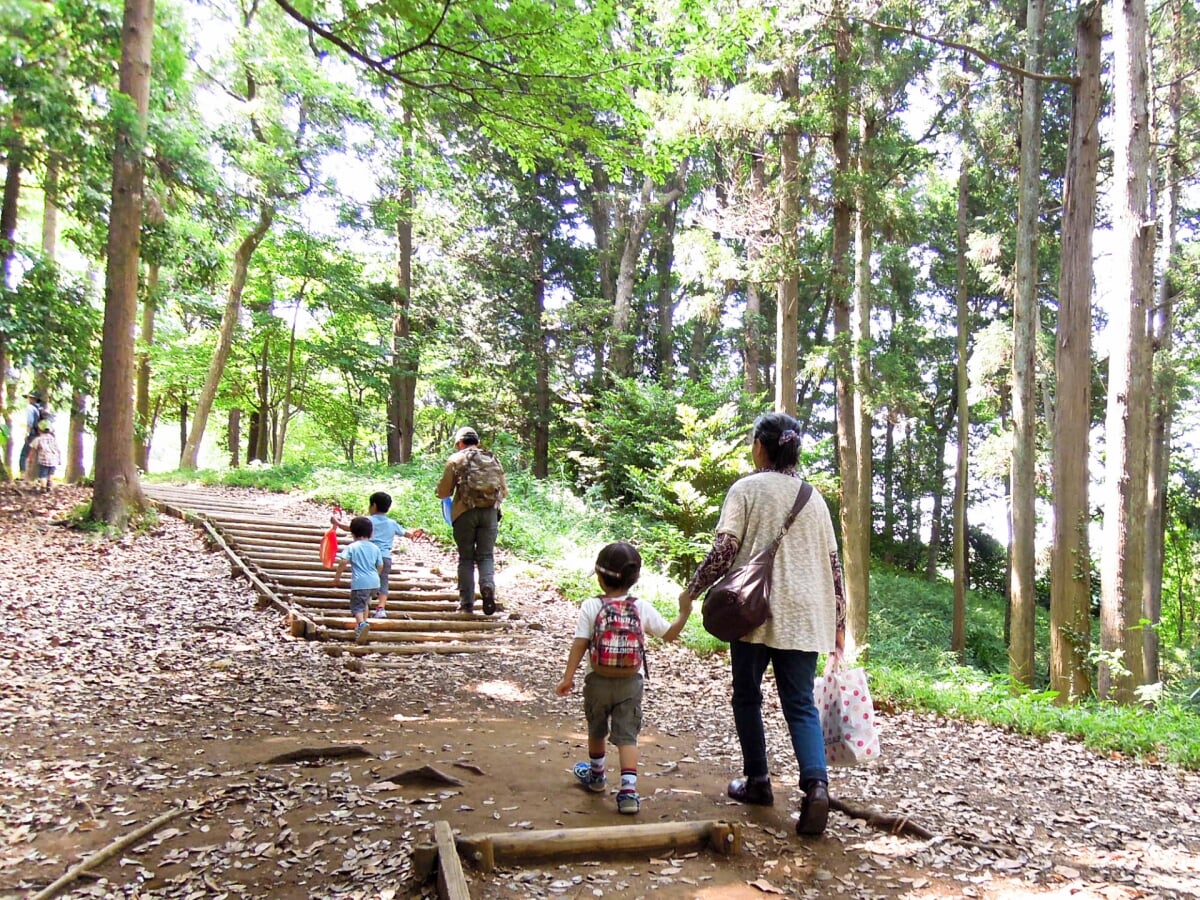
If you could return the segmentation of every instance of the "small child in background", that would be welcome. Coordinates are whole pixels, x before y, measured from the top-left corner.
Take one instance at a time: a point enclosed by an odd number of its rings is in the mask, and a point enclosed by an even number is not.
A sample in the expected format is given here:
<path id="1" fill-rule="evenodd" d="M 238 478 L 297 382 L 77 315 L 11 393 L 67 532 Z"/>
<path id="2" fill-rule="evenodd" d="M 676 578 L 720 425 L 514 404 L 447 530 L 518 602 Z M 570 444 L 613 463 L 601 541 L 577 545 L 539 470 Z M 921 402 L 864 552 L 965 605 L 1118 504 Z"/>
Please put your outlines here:
<path id="1" fill-rule="evenodd" d="M 604 546 L 596 560 L 595 570 L 603 595 L 582 602 L 564 676 L 555 690 L 559 697 L 570 694 L 578 667 L 587 654 L 588 668 L 583 687 L 584 710 L 587 722 L 589 761 L 575 764 L 574 775 L 583 787 L 597 793 L 604 791 L 608 780 L 605 772 L 607 740 L 610 734 L 619 754 L 621 780 L 617 798 L 618 812 L 631 815 L 640 812 L 640 798 L 637 792 L 638 749 L 637 742 L 641 726 L 645 665 L 644 636 L 646 632 L 670 642 L 680 634 L 691 612 L 691 601 L 681 602 L 677 618 L 669 624 L 653 605 L 628 594 L 640 577 L 641 557 L 634 545 L 621 541 Z"/>
<path id="2" fill-rule="evenodd" d="M 37 461 L 36 483 L 45 491 L 49 491 L 51 487 L 51 480 L 56 469 L 60 465 L 61 459 L 59 449 L 51 421 L 47 418 L 41 418 L 37 424 L 38 433 L 30 443 L 30 453 Z"/>
<path id="3" fill-rule="evenodd" d="M 341 587 L 341 577 L 348 566 L 351 570 L 350 593 L 350 609 L 356 623 L 355 632 L 355 642 L 361 644 L 368 640 L 370 626 L 367 620 L 367 610 L 372 599 L 379 593 L 383 560 L 379 549 L 372 541 L 372 524 L 369 518 L 358 515 L 349 522 L 349 530 L 354 540 L 337 555 L 338 565 L 334 573 L 334 588 Z"/>
<path id="4" fill-rule="evenodd" d="M 394 540 L 407 534 L 407 530 L 401 525 L 387 515 L 392 503 L 392 498 L 387 492 L 379 491 L 370 495 L 368 516 L 373 528 L 371 540 L 380 550 L 383 562 L 383 567 L 380 574 L 380 586 L 374 618 L 386 618 L 386 606 L 389 590 L 389 578 L 392 566 L 392 556 Z M 331 524 L 344 531 L 349 531 L 349 525 L 334 515 L 331 519 Z"/>

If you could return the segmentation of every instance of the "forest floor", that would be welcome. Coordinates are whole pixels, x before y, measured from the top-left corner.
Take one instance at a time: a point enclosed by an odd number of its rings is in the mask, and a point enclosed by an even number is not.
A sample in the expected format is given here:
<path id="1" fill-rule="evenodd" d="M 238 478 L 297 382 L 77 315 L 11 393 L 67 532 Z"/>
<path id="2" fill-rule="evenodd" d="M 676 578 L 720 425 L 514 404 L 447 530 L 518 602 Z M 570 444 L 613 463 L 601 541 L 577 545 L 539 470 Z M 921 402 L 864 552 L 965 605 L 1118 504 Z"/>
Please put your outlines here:
<path id="1" fill-rule="evenodd" d="M 742 824 L 745 849 L 730 859 L 707 851 L 503 864 L 487 875 L 466 866 L 472 897 L 748 898 L 774 894 L 789 897 L 1143 898 L 1200 896 L 1200 778 L 1159 765 L 1102 757 L 1065 738 L 1029 739 L 983 725 L 881 709 L 882 759 L 873 768 L 833 770 L 830 793 L 853 805 L 908 816 L 935 836 L 930 839 L 893 836 L 834 812 L 825 837 L 801 840 L 792 829 L 800 792 L 772 684 L 766 689 L 776 800 L 773 808 L 741 807 L 725 798 L 725 784 L 741 767 L 728 709 L 726 657 L 699 658 L 679 644 L 653 647 L 641 745 L 640 816 L 618 816 L 612 795 L 589 794 L 576 787 L 569 768 L 587 755 L 580 696 L 555 697 L 577 609 L 529 567 L 501 559 L 500 612 L 521 636 L 482 654 L 415 658 L 392 669 L 355 672 L 316 644 L 290 638 L 280 612 L 256 610 L 256 596 L 190 525 L 164 516 L 150 533 L 113 540 L 71 530 L 62 517 L 89 496 L 86 490 L 58 486 L 51 495 L 0 486 L 0 870 L 0 897 L 30 896 L 115 839 L 177 808 L 182 814 L 65 887 L 63 897 L 434 897 L 436 888 L 413 877 L 411 851 L 441 818 L 462 834 L 722 819 Z M 337 744 L 362 746 L 370 756 L 313 763 L 268 764 L 277 753 Z M 258 501 L 266 518 L 320 512 L 297 498 L 263 493 Z M 429 542 L 406 545 L 416 560 L 453 572 L 453 556 Z M 411 784 L 402 775 L 429 765 L 462 784 Z"/>

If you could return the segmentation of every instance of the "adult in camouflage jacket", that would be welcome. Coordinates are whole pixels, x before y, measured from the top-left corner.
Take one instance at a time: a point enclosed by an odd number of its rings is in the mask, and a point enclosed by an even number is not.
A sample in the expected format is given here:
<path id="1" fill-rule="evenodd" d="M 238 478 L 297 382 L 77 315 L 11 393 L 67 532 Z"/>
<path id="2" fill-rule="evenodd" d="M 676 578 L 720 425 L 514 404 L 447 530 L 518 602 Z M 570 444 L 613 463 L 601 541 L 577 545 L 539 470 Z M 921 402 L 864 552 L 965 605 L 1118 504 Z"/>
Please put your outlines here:
<path id="1" fill-rule="evenodd" d="M 494 572 L 494 550 L 501 513 L 501 502 L 507 494 L 507 486 L 502 466 L 493 454 L 480 446 L 477 432 L 472 427 L 462 427 L 455 433 L 455 451 L 448 459 L 435 493 L 439 499 L 453 497 L 451 516 L 453 532 L 459 555 L 458 570 L 459 609 L 464 612 L 474 612 L 476 566 L 483 612 L 489 616 L 497 609 Z"/>

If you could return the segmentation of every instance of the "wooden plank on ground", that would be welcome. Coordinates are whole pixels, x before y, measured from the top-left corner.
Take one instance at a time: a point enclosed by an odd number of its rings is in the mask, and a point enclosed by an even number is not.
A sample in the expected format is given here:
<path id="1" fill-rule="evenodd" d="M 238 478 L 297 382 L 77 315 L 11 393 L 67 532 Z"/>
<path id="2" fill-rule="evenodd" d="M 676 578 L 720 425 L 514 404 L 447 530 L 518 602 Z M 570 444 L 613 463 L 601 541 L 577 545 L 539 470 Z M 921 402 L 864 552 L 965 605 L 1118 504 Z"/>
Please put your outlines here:
<path id="1" fill-rule="evenodd" d="M 498 864 L 503 865 L 527 860 L 585 856 L 605 861 L 618 854 L 662 854 L 708 848 L 724 855 L 740 852 L 742 846 L 741 829 L 738 823 L 719 820 L 694 822 L 664 822 L 626 825 L 493 833 L 459 837 L 456 842 L 461 856 L 486 871 Z"/>

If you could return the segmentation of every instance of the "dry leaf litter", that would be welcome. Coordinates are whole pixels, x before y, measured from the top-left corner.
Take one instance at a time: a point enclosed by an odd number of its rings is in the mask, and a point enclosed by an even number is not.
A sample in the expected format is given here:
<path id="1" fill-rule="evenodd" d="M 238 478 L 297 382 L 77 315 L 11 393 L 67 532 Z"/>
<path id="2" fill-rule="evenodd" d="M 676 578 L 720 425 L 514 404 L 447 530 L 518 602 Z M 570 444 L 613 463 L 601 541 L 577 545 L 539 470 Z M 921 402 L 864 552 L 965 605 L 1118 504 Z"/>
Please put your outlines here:
<path id="1" fill-rule="evenodd" d="M 741 766 L 728 709 L 725 658 L 700 659 L 677 645 L 653 646 L 641 746 L 641 815 L 617 816 L 613 798 L 576 789 L 569 767 L 587 756 L 580 697 L 554 697 L 577 612 L 538 571 L 501 558 L 501 611 L 517 634 L 482 653 L 417 657 L 352 668 L 316 643 L 290 637 L 283 614 L 258 610 L 253 590 L 190 524 L 164 516 L 149 533 L 112 540 L 70 530 L 61 519 L 89 493 L 59 486 L 49 496 L 0 487 L 2 599 L 0 658 L 0 898 L 33 896 L 85 858 L 173 809 L 179 816 L 74 880 L 59 896 L 189 898 L 296 897 L 361 898 L 436 897 L 435 885 L 413 878 L 411 850 L 431 840 L 433 822 L 445 818 L 458 834 L 724 819 L 742 824 L 745 851 L 732 859 L 705 851 L 505 864 L 486 874 L 465 866 L 472 897 L 855 898 L 1167 898 L 1200 896 L 1200 778 L 1165 767 L 1100 756 L 1065 738 L 1029 739 L 981 725 L 895 711 L 881 714 L 884 759 L 873 768 L 832 771 L 831 794 L 854 806 L 912 818 L 935 835 L 929 840 L 892 836 L 834 812 L 824 838 L 802 841 L 792 832 L 799 791 L 773 687 L 766 689 L 777 806 L 751 809 L 728 802 L 723 787 Z M 325 522 L 329 511 L 292 497 L 228 489 L 209 489 L 259 509 L 264 518 Z M 401 551 L 425 565 L 453 573 L 454 557 L 429 542 L 406 542 Z M 280 754 L 331 747 L 362 748 L 364 754 L 271 765 Z"/>

